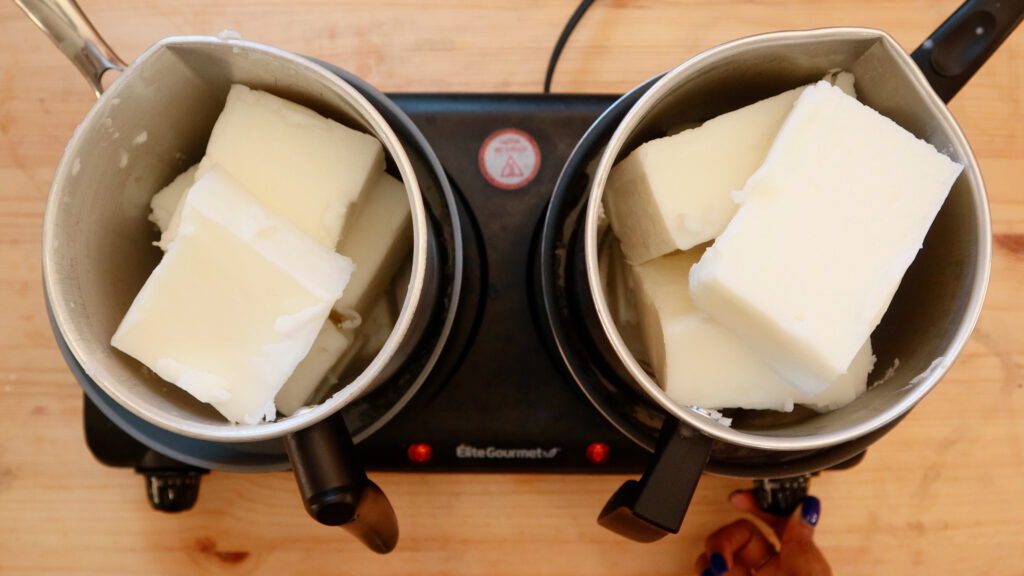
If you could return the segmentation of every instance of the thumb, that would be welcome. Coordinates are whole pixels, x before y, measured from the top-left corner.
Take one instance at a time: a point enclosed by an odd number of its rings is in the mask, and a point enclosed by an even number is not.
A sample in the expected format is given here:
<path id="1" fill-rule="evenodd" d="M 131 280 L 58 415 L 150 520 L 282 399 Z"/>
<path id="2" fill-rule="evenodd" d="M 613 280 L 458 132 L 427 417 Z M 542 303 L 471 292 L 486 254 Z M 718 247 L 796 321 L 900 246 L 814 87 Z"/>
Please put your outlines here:
<path id="1" fill-rule="evenodd" d="M 814 529 L 821 517 L 821 504 L 819 499 L 813 496 L 807 496 L 802 502 L 799 510 L 790 516 L 780 539 L 784 549 L 787 543 L 809 542 L 813 539 Z"/>

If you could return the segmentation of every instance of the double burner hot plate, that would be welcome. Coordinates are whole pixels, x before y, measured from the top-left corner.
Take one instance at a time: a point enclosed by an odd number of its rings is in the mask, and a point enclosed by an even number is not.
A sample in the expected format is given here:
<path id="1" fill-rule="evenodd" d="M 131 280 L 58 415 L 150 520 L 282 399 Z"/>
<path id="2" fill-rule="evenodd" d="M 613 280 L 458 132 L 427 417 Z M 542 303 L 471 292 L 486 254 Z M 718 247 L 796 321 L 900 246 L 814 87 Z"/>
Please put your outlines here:
<path id="1" fill-rule="evenodd" d="M 390 96 L 427 141 L 404 142 L 407 146 L 432 149 L 440 166 L 422 166 L 427 173 L 445 173 L 447 184 L 436 178 L 423 186 L 429 210 L 444 239 L 440 255 L 447 294 L 458 306 L 439 309 L 427 335 L 407 363 L 413 375 L 432 364 L 425 378 L 397 377 L 342 410 L 363 464 L 369 470 L 589 473 L 640 473 L 647 466 L 661 417 L 654 407 L 622 386 L 599 384 L 611 373 L 586 336 L 593 327 L 571 313 L 573 295 L 565 288 L 566 277 L 574 273 L 565 253 L 570 250 L 572 221 L 586 187 L 586 161 L 603 147 L 601 129 L 588 129 L 600 118 L 608 126 L 648 84 L 627 95 L 603 117 L 617 99 L 611 96 L 569 95 L 401 94 Z M 69 353 L 64 354 L 86 391 L 85 424 L 88 446 L 100 461 L 113 466 L 132 467 L 146 475 L 147 494 L 157 509 L 188 509 L 198 493 L 199 478 L 206 469 L 253 472 L 287 469 L 289 462 L 280 441 L 240 445 L 208 442 L 168 433 L 126 412 L 89 381 Z M 709 465 L 709 470 L 739 476 L 792 476 L 833 466 L 858 455 L 875 437 L 775 466 L 737 467 Z M 551 203 L 556 186 L 579 188 Z M 391 123 L 406 121 L 397 110 L 381 110 Z M 568 161 L 582 180 L 560 176 Z M 338 71 L 359 89 L 362 82 Z M 578 380 L 598 383 L 580 387 Z"/>

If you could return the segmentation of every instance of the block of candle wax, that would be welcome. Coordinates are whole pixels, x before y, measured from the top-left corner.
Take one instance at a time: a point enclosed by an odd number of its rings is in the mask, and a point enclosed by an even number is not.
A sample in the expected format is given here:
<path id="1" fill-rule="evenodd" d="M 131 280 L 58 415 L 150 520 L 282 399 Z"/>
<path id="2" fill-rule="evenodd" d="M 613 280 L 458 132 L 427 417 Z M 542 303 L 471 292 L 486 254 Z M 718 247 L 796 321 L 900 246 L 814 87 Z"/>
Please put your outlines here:
<path id="1" fill-rule="evenodd" d="M 335 249 L 349 208 L 366 186 L 384 170 L 384 155 L 382 145 L 375 137 L 352 129 L 300 105 L 267 93 L 236 84 L 231 87 L 225 106 L 214 127 L 198 172 L 200 178 L 215 165 L 220 165 L 237 180 L 263 206 L 289 220 L 296 228 L 328 247 Z"/>
<path id="2" fill-rule="evenodd" d="M 359 374 L 351 371 L 365 342 L 365 338 L 353 330 L 339 326 L 341 331 L 350 342 L 335 362 L 328 370 L 318 385 L 314 387 L 312 392 L 301 405 L 306 406 L 312 406 L 324 402 L 332 395 L 344 388 L 354 378 Z"/>
<path id="3" fill-rule="evenodd" d="M 794 402 L 823 413 L 838 409 L 853 401 L 867 390 L 868 378 L 872 371 L 876 362 L 871 343 L 869 338 L 855 356 L 845 374 L 841 375 L 821 392 L 811 395 L 804 394 L 795 388 L 791 387 L 795 395 Z"/>
<path id="4" fill-rule="evenodd" d="M 640 263 L 677 250 L 685 250 L 713 239 L 721 233 L 737 210 L 737 204 L 730 194 L 742 188 L 745 182 L 763 162 L 779 129 L 798 97 L 807 86 L 802 86 L 721 115 L 692 128 L 642 144 L 611 170 L 604 194 L 604 203 L 613 229 L 629 262 Z M 847 72 L 835 72 L 826 76 L 853 93 L 853 75 Z"/>
<path id="5" fill-rule="evenodd" d="M 309 350 L 336 300 L 341 296 L 353 268 L 351 261 L 309 238 L 281 217 L 263 207 L 223 170 L 213 169 L 197 181 L 186 196 L 177 237 L 141 289 L 112 338 L 112 345 L 143 363 L 163 379 L 173 383 L 203 402 L 209 402 L 231 422 L 251 424 L 275 418 L 274 397 Z"/>
<path id="6" fill-rule="evenodd" d="M 874 363 L 869 341 L 863 345 L 859 360 L 848 373 L 830 382 L 820 394 L 811 396 L 801 394 L 759 358 L 749 346 L 694 305 L 689 296 L 687 280 L 690 268 L 700 257 L 700 249 L 669 255 L 632 267 L 635 295 L 643 338 L 657 382 L 676 403 L 709 409 L 740 408 L 791 411 L 795 403 L 805 403 L 823 411 L 837 408 L 851 401 L 866 389 L 867 377 Z"/>
<path id="7" fill-rule="evenodd" d="M 346 334 L 328 319 L 323 325 L 312 345 L 310 351 L 298 365 L 287 381 L 278 392 L 275 399 L 277 410 L 285 415 L 291 415 L 301 407 L 305 405 L 338 361 L 342 358 L 353 343 L 351 336 Z"/>
<path id="8" fill-rule="evenodd" d="M 303 406 L 313 393 L 325 379 L 331 369 L 342 359 L 352 343 L 351 334 L 347 335 L 329 320 L 326 320 L 309 352 L 301 362 L 278 393 L 275 399 L 277 410 L 285 415 L 290 415 Z M 162 240 L 157 243 L 164 251 L 176 234 L 177 225 L 184 202 L 186 191 L 193 185 L 198 163 L 180 175 L 170 184 L 155 195 L 152 201 L 150 220 L 156 223 L 162 234 Z"/>
<path id="9" fill-rule="evenodd" d="M 803 92 L 781 129 L 764 163 L 736 196 L 742 205 L 726 229 L 690 271 L 690 293 L 696 305 L 747 342 L 767 363 L 805 394 L 817 394 L 826 383 L 846 372 L 856 354 L 881 319 L 962 167 L 934 149 L 935 148 L 828 83 L 821 82 Z"/>
<path id="10" fill-rule="evenodd" d="M 335 310 L 344 315 L 353 309 L 360 314 L 366 314 L 412 248 L 411 210 L 404 183 L 387 174 L 382 174 L 367 190 L 347 223 L 336 251 L 351 258 L 357 267 L 344 293 L 335 306 Z"/>
<path id="11" fill-rule="evenodd" d="M 381 294 L 362 318 L 362 323 L 354 330 L 362 337 L 363 343 L 357 355 L 356 361 L 367 363 L 371 362 L 383 346 L 394 327 L 399 312 L 393 308 L 389 295 Z"/>
<path id="12" fill-rule="evenodd" d="M 193 185 L 199 164 L 195 164 L 180 174 L 170 183 L 154 195 L 150 202 L 151 212 L 149 217 L 150 221 L 156 224 L 161 232 L 167 229 L 170 221 L 186 191 Z"/>
<path id="13" fill-rule="evenodd" d="M 170 183 L 154 195 L 150 203 L 151 212 L 148 219 L 156 224 L 161 234 L 161 238 L 156 244 L 166 251 L 166 246 L 172 242 L 176 233 L 177 223 L 180 218 L 181 207 L 185 194 L 195 182 L 195 177 L 198 167 L 198 162 L 179 175 Z"/>

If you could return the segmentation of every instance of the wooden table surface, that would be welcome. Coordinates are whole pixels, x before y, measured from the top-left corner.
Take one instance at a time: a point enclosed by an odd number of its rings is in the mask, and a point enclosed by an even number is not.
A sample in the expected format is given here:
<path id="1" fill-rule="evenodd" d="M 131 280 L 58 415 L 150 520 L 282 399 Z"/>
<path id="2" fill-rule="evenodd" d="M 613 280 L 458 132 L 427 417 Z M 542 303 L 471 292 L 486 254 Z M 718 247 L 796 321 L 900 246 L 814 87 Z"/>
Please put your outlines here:
<path id="1" fill-rule="evenodd" d="M 57 351 L 44 310 L 40 269 L 40 229 L 49 182 L 68 139 L 94 100 L 88 87 L 69 63 L 11 2 L 2 2 L 0 18 L 0 574 L 84 573 L 363 574 L 689 574 L 707 533 L 733 518 L 725 496 L 744 481 L 704 476 L 680 534 L 649 545 L 630 543 L 596 526 L 596 513 L 623 477 L 598 476 L 374 474 L 400 513 L 402 536 L 397 552 L 383 557 L 368 552 L 338 530 L 316 526 L 300 508 L 295 482 L 288 473 L 241 475 L 215 472 L 205 478 L 196 509 L 176 516 L 150 511 L 138 475 L 97 464 L 83 444 L 81 393 Z M 983 316 L 967 348 L 945 380 L 853 470 L 822 475 L 812 486 L 824 505 L 817 538 L 838 574 L 1024 574 L 1024 189 L 1024 32 L 1017 32 L 950 105 L 975 150 L 987 182 L 995 234 L 992 280 Z M 254 40 L 337 63 L 386 91 L 468 91 L 539 92 L 550 49 L 575 5 L 574 0 L 326 2 L 183 0 L 175 2 L 88 0 L 83 7 L 121 56 L 130 60 L 163 36 L 237 30 Z M 760 32 L 838 25 L 861 25 L 885 29 L 910 51 L 953 11 L 959 0 L 733 1 L 598 0 L 567 46 L 553 85 L 555 91 L 618 93 L 722 41 Z"/>

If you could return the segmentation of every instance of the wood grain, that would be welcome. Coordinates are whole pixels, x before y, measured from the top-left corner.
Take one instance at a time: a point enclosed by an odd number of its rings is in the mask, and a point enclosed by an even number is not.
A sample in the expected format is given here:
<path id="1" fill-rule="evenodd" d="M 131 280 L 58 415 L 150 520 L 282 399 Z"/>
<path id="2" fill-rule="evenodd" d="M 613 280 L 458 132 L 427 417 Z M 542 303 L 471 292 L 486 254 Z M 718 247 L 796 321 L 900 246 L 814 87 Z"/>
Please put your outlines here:
<path id="1" fill-rule="evenodd" d="M 10 2 L 0 4 L 0 420 L 0 574 L 284 574 L 317 572 L 327 574 L 688 574 L 708 532 L 733 518 L 724 497 L 745 482 L 704 476 L 681 533 L 650 546 L 626 542 L 599 528 L 593 520 L 605 499 L 624 478 L 523 475 L 374 475 L 400 512 L 403 538 L 396 553 L 382 558 L 365 551 L 339 531 L 315 526 L 299 507 L 297 490 L 289 474 L 240 475 L 214 473 L 205 479 L 198 508 L 180 515 L 162 515 L 147 509 L 139 476 L 98 465 L 85 448 L 81 426 L 81 393 L 58 354 L 46 318 L 40 282 L 40 229 L 47 187 L 67 140 L 92 103 L 92 94 L 73 68 Z M 840 473 L 827 473 L 813 483 L 824 509 L 817 537 L 838 574 L 1024 574 L 1024 246 L 1024 33 L 1016 34 L 950 105 L 979 158 L 988 187 L 996 236 L 991 288 L 980 325 L 951 373 L 896 430 L 873 447 L 859 467 Z M 162 36 L 237 30 L 252 39 L 337 63 L 387 91 L 539 91 L 550 48 L 575 4 L 572 0 L 460 1 L 229 2 L 225 0 L 164 2 L 92 0 L 83 2 L 92 19 L 123 57 L 131 59 Z M 757 32 L 839 25 L 863 25 L 885 29 L 910 50 L 957 6 L 956 0 L 790 1 L 721 1 L 603 0 L 596 3 L 568 44 L 554 81 L 555 91 L 621 92 L 717 43 Z"/>

